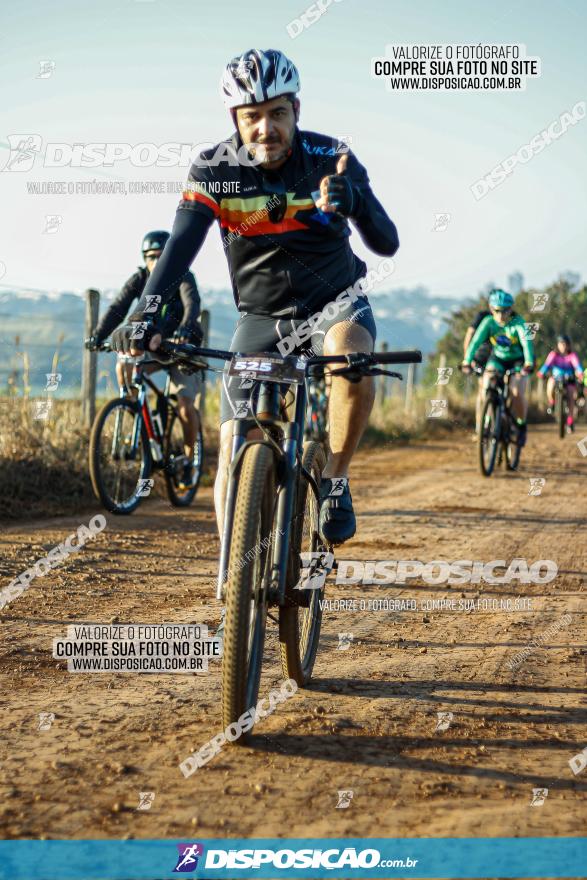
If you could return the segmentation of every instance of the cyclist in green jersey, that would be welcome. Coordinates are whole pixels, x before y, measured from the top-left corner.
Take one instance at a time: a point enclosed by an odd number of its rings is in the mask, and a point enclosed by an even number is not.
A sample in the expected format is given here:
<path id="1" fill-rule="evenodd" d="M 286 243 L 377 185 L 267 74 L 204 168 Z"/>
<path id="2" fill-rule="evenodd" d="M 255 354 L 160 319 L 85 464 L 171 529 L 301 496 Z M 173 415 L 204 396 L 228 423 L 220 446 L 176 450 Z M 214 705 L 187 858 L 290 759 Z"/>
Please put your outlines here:
<path id="1" fill-rule="evenodd" d="M 501 289 L 495 289 L 489 295 L 490 313 L 479 325 L 468 347 L 462 364 L 464 372 L 468 372 L 478 350 L 488 340 L 493 347 L 486 364 L 483 376 L 483 385 L 485 390 L 496 375 L 503 375 L 507 369 L 514 373 L 510 379 L 510 388 L 512 399 L 512 410 L 518 429 L 518 444 L 523 447 L 526 441 L 527 427 L 527 403 L 526 399 L 527 377 L 534 369 L 535 359 L 533 346 L 527 326 L 522 317 L 513 311 L 514 300 L 512 295 Z"/>

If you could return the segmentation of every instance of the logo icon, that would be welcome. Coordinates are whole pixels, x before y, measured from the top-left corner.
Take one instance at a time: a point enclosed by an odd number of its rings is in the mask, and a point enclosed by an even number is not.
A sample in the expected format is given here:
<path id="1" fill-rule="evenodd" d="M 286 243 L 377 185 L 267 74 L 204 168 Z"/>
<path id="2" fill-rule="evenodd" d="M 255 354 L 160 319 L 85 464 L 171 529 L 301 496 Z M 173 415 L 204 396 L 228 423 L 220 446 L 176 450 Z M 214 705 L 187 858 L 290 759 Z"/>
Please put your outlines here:
<path id="1" fill-rule="evenodd" d="M 333 478 L 331 481 L 332 485 L 329 494 L 330 497 L 338 497 L 342 495 L 348 483 L 348 478 Z"/>
<path id="2" fill-rule="evenodd" d="M 150 493 L 155 484 L 153 479 L 144 478 L 139 480 L 139 483 L 137 491 L 137 497 L 147 497 Z"/>
<path id="3" fill-rule="evenodd" d="M 452 712 L 437 712 L 438 721 L 436 726 L 435 731 L 443 731 L 447 730 L 450 726 L 454 716 Z"/>
<path id="4" fill-rule="evenodd" d="M 338 636 L 339 637 L 338 650 L 349 650 L 351 643 L 354 639 L 353 633 L 339 633 Z"/>
<path id="5" fill-rule="evenodd" d="M 44 420 L 48 419 L 52 404 L 52 400 L 39 400 L 33 402 L 33 419 L 38 420 Z"/>
<path id="6" fill-rule="evenodd" d="M 175 873 L 191 873 L 197 868 L 198 860 L 203 854 L 204 849 L 203 844 L 195 843 L 189 844 L 177 844 L 177 848 L 179 852 L 177 863 L 173 871 Z"/>
<path id="7" fill-rule="evenodd" d="M 235 409 L 234 416 L 237 419 L 246 418 L 249 412 L 249 406 L 250 404 L 248 400 L 237 402 Z"/>
<path id="8" fill-rule="evenodd" d="M 151 807 L 155 798 L 155 792 L 139 792 L 139 803 L 136 809 L 141 811 L 150 810 Z"/>
<path id="9" fill-rule="evenodd" d="M 448 401 L 445 399 L 429 399 L 430 406 L 430 410 L 427 414 L 427 418 L 439 418 L 446 417 L 448 412 Z"/>
<path id="10" fill-rule="evenodd" d="M 451 213 L 435 213 L 435 217 L 434 224 L 432 231 L 444 231 L 446 230 L 451 219 Z"/>
<path id="11" fill-rule="evenodd" d="M 46 225 L 43 234 L 54 234 L 58 231 L 60 226 L 62 222 L 62 215 L 46 215 Z"/>
<path id="12" fill-rule="evenodd" d="M 437 370 L 438 375 L 437 378 L 436 385 L 447 385 L 453 373 L 453 367 L 438 367 Z"/>
<path id="13" fill-rule="evenodd" d="M 549 788 L 532 788 L 532 798 L 530 806 L 542 806 L 548 794 Z"/>
<path id="14" fill-rule="evenodd" d="M 529 322 L 524 322 L 525 334 L 525 338 L 528 340 L 534 340 L 539 329 L 540 325 L 539 323 Z"/>
<path id="15" fill-rule="evenodd" d="M 147 304 L 144 309 L 145 313 L 149 312 L 150 313 L 156 312 L 159 305 L 161 301 L 161 295 L 149 295 L 145 298 L 147 299 Z"/>
<path id="16" fill-rule="evenodd" d="M 322 589 L 326 578 L 328 574 L 331 570 L 334 562 L 334 556 L 331 552 L 315 551 L 300 553 L 301 562 L 303 566 L 298 583 L 294 589 Z"/>
<path id="17" fill-rule="evenodd" d="M 132 330 L 130 338 L 133 339 L 142 339 L 146 330 L 148 325 L 147 322 L 132 322 Z"/>
<path id="18" fill-rule="evenodd" d="M 532 304 L 530 308 L 530 312 L 540 312 L 545 311 L 549 300 L 549 293 L 532 293 L 533 299 Z"/>
<path id="19" fill-rule="evenodd" d="M 540 496 L 546 481 L 545 478 L 529 478 L 530 484 L 530 489 L 528 493 L 529 496 Z"/>
<path id="20" fill-rule="evenodd" d="M 36 78 L 48 78 L 51 76 L 55 69 L 56 64 L 55 61 L 48 60 L 44 61 L 39 61 L 40 69 L 39 73 Z"/>
<path id="21" fill-rule="evenodd" d="M 62 378 L 62 374 L 58 373 L 50 373 L 46 375 L 47 382 L 45 390 L 49 391 L 53 391 L 57 390 L 59 384 Z"/>
<path id="22" fill-rule="evenodd" d="M 345 809 L 349 807 L 354 794 L 353 790 L 338 790 L 338 802 L 336 806 L 337 809 Z"/>
<path id="23" fill-rule="evenodd" d="M 32 134 L 25 134 L 23 135 L 7 135 L 10 148 L 10 154 L 4 170 L 9 171 L 30 171 L 33 167 L 36 155 L 41 151 L 42 139 L 40 135 Z"/>
<path id="24" fill-rule="evenodd" d="M 49 730 L 50 729 L 55 718 L 55 714 L 51 712 L 40 712 L 39 715 L 39 721 L 38 730 L 41 731 Z"/>

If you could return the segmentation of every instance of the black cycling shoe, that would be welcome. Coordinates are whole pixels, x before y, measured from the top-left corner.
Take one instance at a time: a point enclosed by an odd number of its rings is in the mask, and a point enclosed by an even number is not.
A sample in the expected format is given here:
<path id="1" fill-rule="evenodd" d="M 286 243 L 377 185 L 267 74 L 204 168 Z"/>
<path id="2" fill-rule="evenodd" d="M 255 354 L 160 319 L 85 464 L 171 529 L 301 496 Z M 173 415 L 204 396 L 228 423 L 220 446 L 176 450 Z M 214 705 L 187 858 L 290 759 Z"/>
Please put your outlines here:
<path id="1" fill-rule="evenodd" d="M 331 545 L 340 544 L 354 536 L 356 529 L 356 523 L 348 481 L 347 477 L 337 477 L 333 478 L 323 478 L 320 487 L 320 507 L 319 528 L 321 536 L 326 543 Z"/>
<path id="2" fill-rule="evenodd" d="M 516 427 L 517 429 L 517 445 L 521 448 L 525 446 L 527 437 L 527 424 L 521 425 L 518 424 Z"/>

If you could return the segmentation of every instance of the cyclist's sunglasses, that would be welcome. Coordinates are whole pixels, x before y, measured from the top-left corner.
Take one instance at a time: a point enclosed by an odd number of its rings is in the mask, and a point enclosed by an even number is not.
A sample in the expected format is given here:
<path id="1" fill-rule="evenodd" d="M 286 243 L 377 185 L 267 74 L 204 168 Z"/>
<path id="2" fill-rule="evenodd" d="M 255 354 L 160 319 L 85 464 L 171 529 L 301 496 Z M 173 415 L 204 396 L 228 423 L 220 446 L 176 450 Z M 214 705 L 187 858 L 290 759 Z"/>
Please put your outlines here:
<path id="1" fill-rule="evenodd" d="M 272 205 L 267 211 L 269 221 L 275 224 L 283 221 L 287 208 L 287 196 L 285 184 L 282 180 L 272 180 L 266 177 L 262 177 L 262 184 L 263 191 L 271 194 L 269 201 Z"/>
<path id="2" fill-rule="evenodd" d="M 154 253 L 146 254 L 144 258 L 146 262 L 154 261 L 158 260 L 160 256 L 160 252 L 156 252 L 158 253 Z"/>
<path id="3" fill-rule="evenodd" d="M 506 315 L 512 312 L 511 306 L 506 308 L 493 308 L 493 312 L 500 314 Z"/>

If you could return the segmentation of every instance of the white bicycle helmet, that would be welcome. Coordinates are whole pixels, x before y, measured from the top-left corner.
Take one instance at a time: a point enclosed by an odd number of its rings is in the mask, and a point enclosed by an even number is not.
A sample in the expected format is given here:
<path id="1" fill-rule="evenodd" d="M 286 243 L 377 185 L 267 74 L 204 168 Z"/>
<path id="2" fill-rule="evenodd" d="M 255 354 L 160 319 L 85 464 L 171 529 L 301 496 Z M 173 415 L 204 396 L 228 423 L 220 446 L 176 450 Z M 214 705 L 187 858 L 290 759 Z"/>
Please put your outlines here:
<path id="1" fill-rule="evenodd" d="M 223 100 L 227 109 L 231 110 L 240 106 L 265 102 L 282 95 L 299 92 L 300 86 L 299 74 L 294 64 L 280 51 L 271 49 L 265 50 L 251 49 L 232 59 L 227 66 L 222 77 L 220 87 Z"/>

